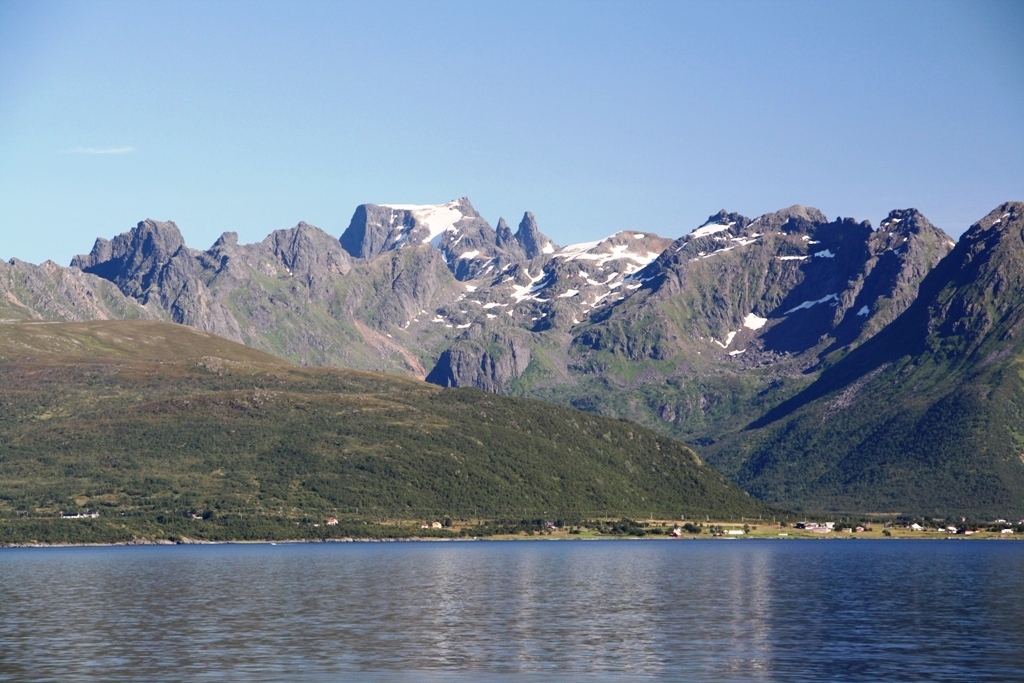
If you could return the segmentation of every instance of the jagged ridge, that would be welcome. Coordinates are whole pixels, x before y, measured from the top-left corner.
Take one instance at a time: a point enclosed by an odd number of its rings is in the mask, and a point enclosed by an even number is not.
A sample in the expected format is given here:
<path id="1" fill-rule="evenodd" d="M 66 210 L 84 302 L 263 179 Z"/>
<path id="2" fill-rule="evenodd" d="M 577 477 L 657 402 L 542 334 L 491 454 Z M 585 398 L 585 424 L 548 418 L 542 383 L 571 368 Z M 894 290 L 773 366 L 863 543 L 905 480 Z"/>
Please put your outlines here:
<path id="1" fill-rule="evenodd" d="M 914 209 L 893 211 L 877 229 L 849 218 L 830 220 L 816 209 L 796 206 L 752 219 L 724 211 L 674 241 L 643 230 L 625 230 L 603 240 L 560 248 L 542 235 L 532 214 L 526 213 L 515 234 L 502 218 L 493 230 L 465 198 L 438 205 L 362 205 L 339 240 L 303 223 L 250 246 L 228 232 L 206 252 L 188 249 L 173 223 L 144 222 L 112 241 L 98 240 L 91 255 L 77 258 L 74 266 L 111 279 L 122 291 L 121 310 L 139 306 L 153 314 L 209 330 L 300 362 L 387 370 L 416 375 L 446 386 L 473 386 L 494 392 L 527 395 L 627 418 L 706 446 L 710 457 L 737 476 L 742 464 L 716 445 L 764 414 L 781 415 L 820 373 L 826 380 L 865 355 L 858 351 L 889 330 L 918 297 L 918 288 L 955 243 Z"/>
<path id="2" fill-rule="evenodd" d="M 740 481 L 767 500 L 831 509 L 901 511 L 920 514 L 1020 515 L 1024 510 L 1024 438 L 1019 430 L 1024 410 L 1024 381 L 1019 370 L 1024 353 L 1024 203 L 1005 203 L 969 229 L 950 254 L 923 278 L 918 298 L 894 321 L 827 370 L 811 386 L 715 448 L 715 462 L 727 463 Z"/>

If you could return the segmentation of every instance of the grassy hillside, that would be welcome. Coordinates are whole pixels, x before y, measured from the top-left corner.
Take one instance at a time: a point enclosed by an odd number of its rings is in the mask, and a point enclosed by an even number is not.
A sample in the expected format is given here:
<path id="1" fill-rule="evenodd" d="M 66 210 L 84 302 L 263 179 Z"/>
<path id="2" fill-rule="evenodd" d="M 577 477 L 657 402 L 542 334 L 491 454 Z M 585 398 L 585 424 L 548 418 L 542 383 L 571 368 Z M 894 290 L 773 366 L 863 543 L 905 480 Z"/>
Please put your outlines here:
<path id="1" fill-rule="evenodd" d="M 755 516 L 766 511 L 681 444 L 632 424 L 525 399 L 504 398 L 474 390 L 446 390 L 414 380 L 373 373 L 295 366 L 262 352 L 183 326 L 149 321 L 76 323 L 7 323 L 0 331 L 0 516 L 47 516 L 63 511 L 98 510 L 102 517 L 140 513 L 186 516 L 273 515 L 283 518 L 346 513 L 411 518 L 450 516 L 661 515 Z"/>

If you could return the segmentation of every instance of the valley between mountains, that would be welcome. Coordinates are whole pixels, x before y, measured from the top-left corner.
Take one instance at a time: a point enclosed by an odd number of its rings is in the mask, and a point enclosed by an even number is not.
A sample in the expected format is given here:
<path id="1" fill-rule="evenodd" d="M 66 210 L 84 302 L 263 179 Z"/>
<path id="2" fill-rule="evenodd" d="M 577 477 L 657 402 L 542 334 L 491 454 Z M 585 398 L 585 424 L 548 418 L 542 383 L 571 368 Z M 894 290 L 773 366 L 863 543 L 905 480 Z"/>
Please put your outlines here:
<path id="1" fill-rule="evenodd" d="M 248 245 L 227 231 L 205 252 L 187 246 L 174 223 L 148 220 L 76 257 L 70 265 L 0 262 L 0 316 L 9 330 L 40 322 L 122 321 L 179 323 L 297 364 L 390 373 L 383 383 L 421 380 L 443 387 L 473 388 L 508 397 L 527 397 L 629 421 L 692 445 L 704 460 L 762 502 L 798 510 L 925 515 L 1024 515 L 1024 203 L 999 205 L 955 241 L 914 209 L 892 211 L 877 228 L 851 218 L 829 219 L 817 209 L 798 206 L 752 218 L 722 211 L 695 228 L 671 230 L 679 237 L 662 237 L 654 229 L 629 229 L 591 243 L 560 247 L 542 233 L 534 216 L 526 212 L 515 231 L 501 218 L 493 228 L 465 198 L 439 205 L 361 205 L 343 234 L 335 237 L 303 222 Z M 0 367 L 10 375 L 18 365 L 6 350 Z"/>

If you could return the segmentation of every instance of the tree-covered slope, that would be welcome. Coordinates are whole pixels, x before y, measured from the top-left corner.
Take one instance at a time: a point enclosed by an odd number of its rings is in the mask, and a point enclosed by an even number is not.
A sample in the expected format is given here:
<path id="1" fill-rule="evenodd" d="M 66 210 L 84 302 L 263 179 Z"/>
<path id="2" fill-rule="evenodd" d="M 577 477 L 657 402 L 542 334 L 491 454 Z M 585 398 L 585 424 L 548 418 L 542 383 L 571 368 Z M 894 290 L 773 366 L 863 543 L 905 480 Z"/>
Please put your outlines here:
<path id="1" fill-rule="evenodd" d="M 767 501 L 813 509 L 899 511 L 916 513 L 1014 515 L 1024 514 L 1024 264 L 1024 203 L 1008 203 L 999 207 L 965 233 L 953 251 L 922 280 L 919 297 L 902 315 L 821 375 L 811 386 L 753 423 L 750 428 L 714 445 L 707 455 L 744 486 Z"/>
<path id="2" fill-rule="evenodd" d="M 207 333 L 171 323 L 137 322 L 6 323 L 0 331 L 0 514 L 34 515 L 89 508 L 109 514 L 136 510 L 292 514 L 347 512 L 413 517 L 442 514 L 482 516 L 560 514 L 619 515 L 756 515 L 766 510 L 681 444 L 632 424 L 526 399 L 505 398 L 470 389 L 444 389 L 418 381 L 374 373 L 324 368 L 303 368 Z"/>

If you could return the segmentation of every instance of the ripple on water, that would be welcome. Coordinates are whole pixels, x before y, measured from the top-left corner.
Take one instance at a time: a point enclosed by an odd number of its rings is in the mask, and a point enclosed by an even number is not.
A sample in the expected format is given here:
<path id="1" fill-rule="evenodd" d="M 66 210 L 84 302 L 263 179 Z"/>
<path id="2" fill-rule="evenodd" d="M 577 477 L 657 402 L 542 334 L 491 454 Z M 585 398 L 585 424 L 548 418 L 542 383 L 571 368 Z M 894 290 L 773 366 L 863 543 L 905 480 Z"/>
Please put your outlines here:
<path id="1" fill-rule="evenodd" d="M 307 544 L 3 550 L 0 559 L 0 680 L 67 681 L 171 680 L 520 681 L 546 680 L 619 681 L 648 679 L 682 681 L 999 681 L 1024 679 L 1024 543 L 1009 542 L 798 542 L 660 541 Z"/>

